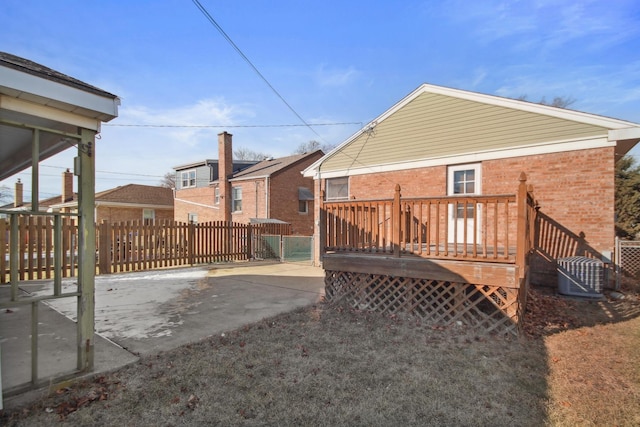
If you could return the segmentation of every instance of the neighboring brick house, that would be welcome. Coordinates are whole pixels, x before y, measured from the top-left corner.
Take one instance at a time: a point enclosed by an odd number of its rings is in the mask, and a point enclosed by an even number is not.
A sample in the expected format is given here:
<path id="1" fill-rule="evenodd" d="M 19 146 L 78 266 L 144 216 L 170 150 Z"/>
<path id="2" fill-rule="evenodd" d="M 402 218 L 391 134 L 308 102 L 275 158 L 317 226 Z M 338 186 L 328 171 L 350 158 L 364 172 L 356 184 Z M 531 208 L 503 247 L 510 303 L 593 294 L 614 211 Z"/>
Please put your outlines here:
<path id="1" fill-rule="evenodd" d="M 531 261 L 532 283 L 552 285 L 556 283 L 556 260 L 561 257 L 584 255 L 610 260 L 614 246 L 614 163 L 640 140 L 640 125 L 616 119 L 538 104 L 424 84 L 304 171 L 305 176 L 315 178 L 316 217 L 319 213 L 321 191 L 326 191 L 326 200 L 393 198 L 395 183 L 400 185 L 403 197 L 417 197 L 476 194 L 494 195 L 515 193 L 520 172 L 525 172 L 540 207 L 536 228 L 535 253 Z"/>
<path id="2" fill-rule="evenodd" d="M 100 192 L 95 194 L 95 213 L 96 223 L 100 224 L 105 221 L 112 223 L 128 221 L 172 221 L 174 216 L 173 199 L 173 190 L 165 187 L 134 184 L 129 184 Z M 73 174 L 67 170 L 63 175 L 63 193 L 61 197 L 64 202 L 55 203 L 50 205 L 49 209 L 71 212 L 77 211 L 77 197 L 73 191 Z"/>
<path id="3" fill-rule="evenodd" d="M 232 135 L 225 132 L 220 134 L 218 139 L 219 161 L 212 160 L 176 167 L 175 219 L 181 221 L 189 220 L 198 222 L 221 221 L 231 221 L 245 223 L 257 220 L 279 220 L 291 224 L 293 234 L 309 235 L 313 234 L 313 179 L 304 177 L 301 172 L 307 167 L 321 157 L 323 153 L 319 150 L 314 152 L 255 162 L 245 162 L 232 160 Z"/>
<path id="4" fill-rule="evenodd" d="M 77 194 L 73 193 L 72 178 L 72 174 L 68 170 L 63 173 L 63 191 L 62 195 L 54 196 L 46 199 L 38 200 L 38 212 L 52 212 L 52 206 L 62 203 L 66 201 L 77 200 Z M 32 202 L 24 202 L 23 184 L 19 178 L 14 187 L 14 202 L 1 207 L 2 210 L 16 210 L 27 211 L 31 210 Z M 71 183 L 70 187 L 64 185 L 65 179 L 68 176 Z"/>

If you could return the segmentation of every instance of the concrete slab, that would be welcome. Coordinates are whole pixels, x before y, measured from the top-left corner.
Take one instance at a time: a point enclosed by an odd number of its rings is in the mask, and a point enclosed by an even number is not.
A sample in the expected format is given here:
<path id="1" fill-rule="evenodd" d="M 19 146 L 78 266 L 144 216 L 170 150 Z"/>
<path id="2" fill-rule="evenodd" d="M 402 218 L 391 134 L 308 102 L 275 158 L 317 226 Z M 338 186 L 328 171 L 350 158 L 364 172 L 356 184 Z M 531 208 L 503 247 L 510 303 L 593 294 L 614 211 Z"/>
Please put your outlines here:
<path id="1" fill-rule="evenodd" d="M 95 372 L 108 371 L 135 361 L 139 355 L 149 355 L 203 339 L 273 315 L 317 302 L 324 295 L 324 273 L 322 269 L 303 264 L 263 262 L 230 263 L 207 266 L 115 274 L 96 277 L 96 339 Z M 76 362 L 75 329 L 76 298 L 51 300 L 40 305 L 39 316 L 40 355 L 39 372 L 41 376 L 73 370 Z M 2 346 L 2 388 L 6 389 L 18 383 L 30 381 L 30 346 L 29 342 L 30 306 L 23 306 L 0 314 L 0 342 Z M 32 283 L 21 285 L 22 290 L 33 295 L 51 293 L 51 283 Z M 75 291 L 75 280 L 63 280 L 63 291 Z"/>

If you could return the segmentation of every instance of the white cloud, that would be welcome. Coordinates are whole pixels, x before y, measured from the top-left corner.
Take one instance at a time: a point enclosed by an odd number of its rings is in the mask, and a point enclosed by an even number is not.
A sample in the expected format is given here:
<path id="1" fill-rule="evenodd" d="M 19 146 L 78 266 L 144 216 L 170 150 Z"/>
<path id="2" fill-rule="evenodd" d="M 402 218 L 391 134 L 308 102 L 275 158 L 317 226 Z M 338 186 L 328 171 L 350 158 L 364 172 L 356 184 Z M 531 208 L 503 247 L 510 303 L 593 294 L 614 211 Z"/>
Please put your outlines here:
<path id="1" fill-rule="evenodd" d="M 321 65 L 316 73 L 316 80 L 320 86 L 343 86 L 354 80 L 354 79 L 361 73 L 352 66 L 350 66 L 346 69 L 327 69 L 325 65 Z"/>

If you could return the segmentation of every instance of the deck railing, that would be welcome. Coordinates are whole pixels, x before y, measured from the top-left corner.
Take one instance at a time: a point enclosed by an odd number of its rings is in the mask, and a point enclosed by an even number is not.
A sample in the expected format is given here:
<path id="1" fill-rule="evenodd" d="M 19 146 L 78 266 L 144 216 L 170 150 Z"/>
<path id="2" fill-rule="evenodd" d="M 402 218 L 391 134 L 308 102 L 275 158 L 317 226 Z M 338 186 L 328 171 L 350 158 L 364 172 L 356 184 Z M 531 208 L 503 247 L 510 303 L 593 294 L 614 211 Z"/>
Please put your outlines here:
<path id="1" fill-rule="evenodd" d="M 524 266 L 532 247 L 533 230 L 536 207 L 531 188 L 527 188 L 526 176 L 522 173 L 517 193 L 505 195 L 492 195 L 409 198 L 402 198 L 400 186 L 396 185 L 394 199 L 333 201 L 323 203 L 321 223 L 325 251 L 351 253 L 386 254 L 398 257 L 409 255 L 430 258 L 490 262 L 515 263 Z"/>

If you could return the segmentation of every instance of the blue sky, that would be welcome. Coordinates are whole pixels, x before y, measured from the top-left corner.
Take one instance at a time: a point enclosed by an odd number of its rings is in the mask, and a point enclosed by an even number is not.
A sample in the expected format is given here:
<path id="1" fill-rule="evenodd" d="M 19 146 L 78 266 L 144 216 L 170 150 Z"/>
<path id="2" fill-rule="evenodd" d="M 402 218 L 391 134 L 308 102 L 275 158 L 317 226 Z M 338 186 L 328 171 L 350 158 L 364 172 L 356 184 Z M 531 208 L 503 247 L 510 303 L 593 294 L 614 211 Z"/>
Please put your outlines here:
<path id="1" fill-rule="evenodd" d="M 424 82 L 432 84 L 515 98 L 525 95 L 531 102 L 563 95 L 577 100 L 570 108 L 640 123 L 640 2 L 617 0 L 605 1 L 464 1 L 337 1 L 263 0 L 227 1 L 199 0 L 209 13 L 277 91 L 307 123 L 348 123 L 307 128 L 237 53 L 190 0 L 3 0 L 0 9 L 0 49 L 42 64 L 118 95 L 122 102 L 117 119 L 103 127 L 97 146 L 96 191 L 132 183 L 156 185 L 173 166 L 217 157 L 217 134 L 225 130 L 233 134 L 234 147 L 266 153 L 276 157 L 290 154 L 302 143 L 312 140 L 337 145 Z M 44 162 L 41 171 L 41 198 L 60 194 L 62 171 L 72 165 L 73 149 Z M 12 188 L 17 178 L 21 178 L 29 195 L 30 173 L 26 171 L 0 183 Z M 208 125 L 220 127 L 205 128 L 126 127 L 117 125 Z"/>

